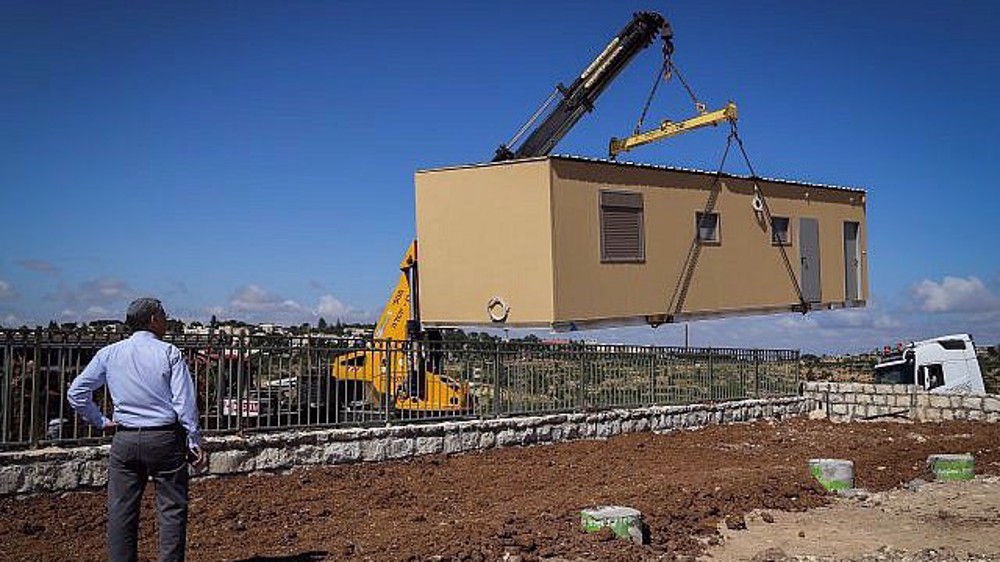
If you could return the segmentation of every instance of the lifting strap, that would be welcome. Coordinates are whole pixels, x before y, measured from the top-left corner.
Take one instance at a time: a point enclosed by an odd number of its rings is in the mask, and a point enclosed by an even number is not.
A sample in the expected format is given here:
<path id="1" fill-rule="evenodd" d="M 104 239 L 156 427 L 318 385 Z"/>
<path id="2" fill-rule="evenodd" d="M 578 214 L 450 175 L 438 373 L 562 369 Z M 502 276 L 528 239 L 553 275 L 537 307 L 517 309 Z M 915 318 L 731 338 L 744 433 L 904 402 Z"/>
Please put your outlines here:
<path id="1" fill-rule="evenodd" d="M 663 321 L 669 321 L 682 311 L 699 256 L 702 244 L 699 243 L 699 231 L 700 225 L 697 225 L 682 268 L 682 274 L 678 279 L 671 297 L 667 317 Z M 726 146 L 719 165 L 715 173 L 711 184 L 709 197 L 703 209 L 703 216 L 714 209 L 719 194 L 721 190 L 721 179 L 726 161 L 735 135 L 731 132 L 727 139 Z"/>
<path id="2" fill-rule="evenodd" d="M 749 171 L 751 175 L 755 196 L 759 197 L 761 202 L 765 220 L 773 236 L 773 222 L 772 217 L 767 200 L 759 184 L 759 178 L 746 152 L 743 141 L 738 134 L 737 126 L 735 122 L 730 122 L 731 126 L 731 136 L 735 139 Z M 800 311 L 804 314 L 810 310 L 810 305 L 804 297 L 801 286 L 788 257 L 784 244 L 777 244 L 787 272 L 798 297 L 801 310 Z"/>
<path id="3" fill-rule="evenodd" d="M 714 209 L 721 190 L 721 181 L 723 172 L 730 149 L 735 140 L 750 172 L 755 196 L 760 199 L 766 223 L 773 233 L 773 222 L 767 200 L 759 183 L 759 179 L 746 151 L 742 140 L 739 136 L 736 123 L 730 121 L 731 129 L 722 158 L 712 180 L 710 193 L 702 212 L 704 217 Z M 657 319 L 653 324 L 658 324 L 662 321 L 670 321 L 682 311 L 698 260 L 702 245 L 699 241 L 699 231 L 700 225 L 696 225 L 696 229 L 682 268 L 682 273 L 675 286 L 668 308 L 669 312 L 666 317 Z M 784 244 L 777 244 L 784 264 L 799 301 L 800 311 L 804 314 L 809 311 L 810 305 L 805 299 L 799 283 L 787 254 Z"/>

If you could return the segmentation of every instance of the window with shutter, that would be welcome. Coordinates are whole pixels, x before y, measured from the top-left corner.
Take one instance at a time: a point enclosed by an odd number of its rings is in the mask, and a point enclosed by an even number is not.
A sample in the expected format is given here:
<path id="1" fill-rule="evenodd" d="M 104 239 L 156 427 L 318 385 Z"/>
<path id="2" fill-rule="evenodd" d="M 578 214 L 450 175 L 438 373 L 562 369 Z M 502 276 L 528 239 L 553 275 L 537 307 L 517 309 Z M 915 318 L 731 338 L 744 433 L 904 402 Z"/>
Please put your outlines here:
<path id="1" fill-rule="evenodd" d="M 644 231 L 643 198 L 641 193 L 614 191 L 600 191 L 601 262 L 644 262 Z"/>

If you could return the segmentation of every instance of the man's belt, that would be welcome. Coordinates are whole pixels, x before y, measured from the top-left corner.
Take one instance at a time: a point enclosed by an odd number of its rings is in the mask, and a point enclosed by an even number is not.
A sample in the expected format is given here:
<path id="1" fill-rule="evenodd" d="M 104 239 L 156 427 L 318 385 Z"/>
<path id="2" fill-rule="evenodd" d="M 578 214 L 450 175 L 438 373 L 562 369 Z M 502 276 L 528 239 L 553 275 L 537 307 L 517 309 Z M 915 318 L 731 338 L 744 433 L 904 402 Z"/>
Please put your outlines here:
<path id="1" fill-rule="evenodd" d="M 116 425 L 116 431 L 129 432 L 145 432 L 168 431 L 179 431 L 182 427 L 179 423 L 175 422 L 170 424 L 165 425 L 141 427 L 128 427 L 121 425 Z"/>

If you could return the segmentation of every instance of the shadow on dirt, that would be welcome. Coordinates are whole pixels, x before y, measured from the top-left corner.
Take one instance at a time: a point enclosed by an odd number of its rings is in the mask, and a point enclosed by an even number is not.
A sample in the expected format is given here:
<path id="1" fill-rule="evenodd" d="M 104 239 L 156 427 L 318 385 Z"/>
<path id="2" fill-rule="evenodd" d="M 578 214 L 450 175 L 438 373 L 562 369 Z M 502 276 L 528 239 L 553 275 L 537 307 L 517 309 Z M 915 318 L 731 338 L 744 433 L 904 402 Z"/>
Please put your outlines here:
<path id="1" fill-rule="evenodd" d="M 258 556 L 232 561 L 235 562 L 316 562 L 326 560 L 329 554 L 328 552 L 320 551 L 312 551 L 303 553 L 284 556 Z"/>

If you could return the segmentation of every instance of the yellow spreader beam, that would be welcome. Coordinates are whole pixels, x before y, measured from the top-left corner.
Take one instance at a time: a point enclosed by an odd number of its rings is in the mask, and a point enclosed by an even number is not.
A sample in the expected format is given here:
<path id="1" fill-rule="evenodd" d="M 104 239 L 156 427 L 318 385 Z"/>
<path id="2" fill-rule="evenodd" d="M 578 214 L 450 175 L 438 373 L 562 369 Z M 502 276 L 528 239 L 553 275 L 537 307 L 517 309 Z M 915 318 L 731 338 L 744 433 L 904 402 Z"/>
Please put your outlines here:
<path id="1" fill-rule="evenodd" d="M 630 150 L 636 147 L 677 135 L 699 128 L 711 125 L 713 126 L 725 121 L 735 122 L 737 118 L 737 108 L 734 102 L 730 102 L 722 109 L 704 113 L 692 118 L 677 122 L 667 120 L 662 122 L 658 128 L 630 136 L 622 139 L 612 138 L 609 147 L 609 158 L 614 159 L 619 154 Z"/>

